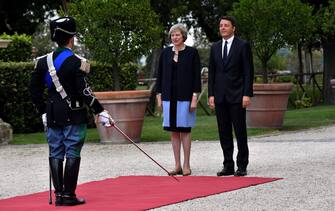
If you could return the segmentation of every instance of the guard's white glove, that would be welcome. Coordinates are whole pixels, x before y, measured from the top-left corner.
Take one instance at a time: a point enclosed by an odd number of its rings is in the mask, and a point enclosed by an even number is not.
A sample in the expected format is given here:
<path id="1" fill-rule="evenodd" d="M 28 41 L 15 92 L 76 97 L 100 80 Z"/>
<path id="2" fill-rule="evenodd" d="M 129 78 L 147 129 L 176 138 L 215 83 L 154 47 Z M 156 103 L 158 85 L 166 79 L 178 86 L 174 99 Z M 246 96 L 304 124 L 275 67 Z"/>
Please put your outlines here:
<path id="1" fill-rule="evenodd" d="M 42 118 L 42 122 L 45 128 L 47 127 L 47 117 L 46 113 L 43 113 L 41 117 Z"/>
<path id="2" fill-rule="evenodd" d="M 108 111 L 105 110 L 103 111 L 98 114 L 98 119 L 97 117 L 98 121 L 97 119 L 98 123 L 99 123 L 106 127 L 110 127 L 114 125 L 115 123 L 115 122 L 108 112 Z"/>

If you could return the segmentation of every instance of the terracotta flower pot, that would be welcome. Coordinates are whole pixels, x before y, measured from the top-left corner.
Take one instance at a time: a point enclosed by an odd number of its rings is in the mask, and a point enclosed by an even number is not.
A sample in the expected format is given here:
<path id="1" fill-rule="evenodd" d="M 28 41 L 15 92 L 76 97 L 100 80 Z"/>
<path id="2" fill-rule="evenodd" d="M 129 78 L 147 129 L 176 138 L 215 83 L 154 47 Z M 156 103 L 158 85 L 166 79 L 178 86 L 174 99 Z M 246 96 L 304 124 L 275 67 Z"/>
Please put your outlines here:
<path id="1" fill-rule="evenodd" d="M 331 98 L 330 102 L 331 104 L 335 104 L 335 79 L 331 79 L 330 81 L 331 89 Z"/>
<path id="2" fill-rule="evenodd" d="M 330 82 L 332 88 L 335 89 L 335 79 L 331 79 Z"/>
<path id="3" fill-rule="evenodd" d="M 140 142 L 141 132 L 142 130 L 146 106 L 149 101 L 150 94 L 150 90 L 132 90 L 130 91 L 120 91 L 98 92 L 94 93 L 103 106 L 111 115 L 116 122 L 117 126 L 125 133 L 135 142 Z M 114 128 L 106 128 L 99 124 L 97 124 L 97 128 L 99 132 L 100 138 L 101 143 L 131 143 L 123 136 Z"/>
<path id="4" fill-rule="evenodd" d="M 254 84 L 253 88 L 254 90 L 254 97 L 251 98 L 251 105 L 247 109 L 246 121 L 249 128 L 281 128 L 283 124 L 283 121 L 286 110 L 287 110 L 288 98 L 292 90 L 293 84 L 289 83 L 275 83 L 273 84 Z"/>

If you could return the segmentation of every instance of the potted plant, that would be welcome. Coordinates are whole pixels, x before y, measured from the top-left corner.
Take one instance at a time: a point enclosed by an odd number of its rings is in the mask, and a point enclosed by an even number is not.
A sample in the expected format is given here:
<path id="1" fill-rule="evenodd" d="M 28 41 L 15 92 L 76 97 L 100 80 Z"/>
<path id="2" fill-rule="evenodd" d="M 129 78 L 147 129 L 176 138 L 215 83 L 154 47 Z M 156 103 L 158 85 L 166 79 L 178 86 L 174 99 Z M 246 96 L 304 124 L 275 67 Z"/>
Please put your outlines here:
<path id="1" fill-rule="evenodd" d="M 96 90 L 95 95 L 105 109 L 109 111 L 117 122 L 117 126 L 131 138 L 134 142 L 139 142 L 140 140 L 146 106 L 149 101 L 150 95 L 150 90 L 135 90 L 137 83 L 137 78 L 134 73 L 139 69 L 138 65 L 130 63 L 122 65 L 120 71 L 120 86 L 122 91 L 99 91 L 105 88 L 94 85 L 92 90 Z M 101 143 L 129 143 L 129 141 L 124 137 L 114 128 L 107 129 L 98 123 L 97 127 L 100 137 Z M 94 64 L 92 71 L 98 71 L 92 73 L 93 81 L 100 81 L 105 84 L 112 78 L 112 75 L 105 75 L 106 80 L 100 78 L 101 72 L 101 68 L 108 68 L 111 66 L 105 65 L 101 66 L 99 71 L 99 65 Z"/>
<path id="2" fill-rule="evenodd" d="M 136 69 L 132 64 L 156 46 L 159 37 L 160 29 L 156 15 L 150 8 L 150 4 L 148 0 L 131 1 L 111 1 L 97 0 L 98 1 L 85 0 L 81 1 L 75 1 L 69 4 L 69 13 L 77 19 L 78 31 L 78 37 L 81 42 L 88 49 L 91 56 L 97 63 L 109 66 L 112 74 L 110 83 L 110 87 L 102 92 L 95 92 L 96 97 L 101 101 L 103 105 L 110 113 L 116 121 L 120 129 L 124 131 L 128 136 L 136 141 L 140 141 L 140 137 L 146 105 L 149 100 L 150 90 L 137 90 L 129 91 L 129 89 L 135 89 L 136 85 L 131 87 L 127 86 L 127 80 L 136 78 Z M 116 130 L 103 128 L 98 124 L 97 126 L 102 143 L 128 143 L 127 139 L 119 135 Z"/>
<path id="3" fill-rule="evenodd" d="M 332 89 L 332 93 L 330 102 L 333 104 L 335 104 L 335 79 L 331 79 L 330 81 L 330 85 Z"/>
<path id="4" fill-rule="evenodd" d="M 271 1 L 251 0 L 242 0 L 235 5 L 231 14 L 237 18 L 238 26 L 237 30 L 242 36 L 251 41 L 254 53 L 261 62 L 263 84 L 254 83 L 254 97 L 251 98 L 251 104 L 247 109 L 247 123 L 248 127 L 266 128 L 278 128 L 282 127 L 284 115 L 287 108 L 288 97 L 293 87 L 293 83 L 268 83 L 268 63 L 271 58 L 280 48 L 289 46 L 297 43 L 312 30 L 311 8 L 297 0 L 288 1 L 276 0 Z"/>

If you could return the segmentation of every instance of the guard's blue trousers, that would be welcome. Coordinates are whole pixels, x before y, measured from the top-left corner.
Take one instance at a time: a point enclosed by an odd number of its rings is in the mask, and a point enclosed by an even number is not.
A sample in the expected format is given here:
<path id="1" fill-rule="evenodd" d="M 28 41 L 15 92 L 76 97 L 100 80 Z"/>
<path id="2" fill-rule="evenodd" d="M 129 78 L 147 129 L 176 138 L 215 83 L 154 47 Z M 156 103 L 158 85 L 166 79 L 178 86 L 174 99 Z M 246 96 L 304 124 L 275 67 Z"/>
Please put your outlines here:
<path id="1" fill-rule="evenodd" d="M 49 157 L 64 160 L 64 155 L 67 158 L 76 158 L 80 157 L 81 150 L 84 143 L 85 137 L 86 139 L 87 128 L 86 124 L 80 124 L 78 125 L 72 125 L 56 128 L 48 128 L 47 133 L 47 139 L 49 146 Z"/>

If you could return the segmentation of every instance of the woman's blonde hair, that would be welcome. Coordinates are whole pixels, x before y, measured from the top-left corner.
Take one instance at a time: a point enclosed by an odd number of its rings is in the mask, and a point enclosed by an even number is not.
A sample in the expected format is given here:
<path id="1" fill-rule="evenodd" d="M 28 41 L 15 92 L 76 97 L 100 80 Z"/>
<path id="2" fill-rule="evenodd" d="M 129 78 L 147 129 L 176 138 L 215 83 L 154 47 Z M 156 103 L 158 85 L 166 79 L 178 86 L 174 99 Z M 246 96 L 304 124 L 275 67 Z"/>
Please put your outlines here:
<path id="1" fill-rule="evenodd" d="M 174 31 L 179 30 L 181 32 L 183 39 L 184 43 L 186 41 L 187 37 L 187 29 L 183 24 L 179 23 L 174 25 L 170 28 L 170 29 L 168 34 L 171 41 L 171 35 Z"/>

